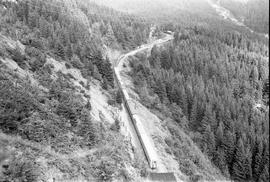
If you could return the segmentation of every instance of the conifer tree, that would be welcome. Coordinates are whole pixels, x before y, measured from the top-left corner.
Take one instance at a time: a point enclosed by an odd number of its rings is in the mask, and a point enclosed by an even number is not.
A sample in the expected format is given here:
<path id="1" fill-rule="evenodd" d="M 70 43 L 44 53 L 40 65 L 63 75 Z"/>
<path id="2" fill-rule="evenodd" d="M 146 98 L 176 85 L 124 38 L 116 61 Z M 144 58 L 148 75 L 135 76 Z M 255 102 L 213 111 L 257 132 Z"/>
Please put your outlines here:
<path id="1" fill-rule="evenodd" d="M 215 142 L 215 138 L 213 132 L 212 133 L 210 125 L 207 125 L 203 134 L 203 151 L 208 154 L 209 157 L 212 158 L 215 150 L 216 145 Z"/>
<path id="2" fill-rule="evenodd" d="M 159 97 L 162 102 L 165 100 L 166 96 L 166 91 L 165 84 L 160 80 L 158 80 L 156 84 L 154 90 L 155 88 L 155 92 Z"/>
<path id="3" fill-rule="evenodd" d="M 60 42 L 57 42 L 56 45 L 56 54 L 61 58 L 64 60 L 66 59 L 65 52 L 65 50 L 63 46 Z"/>
<path id="4" fill-rule="evenodd" d="M 223 139 L 224 135 L 224 129 L 223 124 L 224 123 L 220 122 L 216 132 L 216 145 L 219 146 L 217 147 L 222 146 Z"/>
<path id="5" fill-rule="evenodd" d="M 196 96 L 193 100 L 192 107 L 190 115 L 190 123 L 192 127 L 194 130 L 198 130 L 199 128 L 199 124 L 197 120 L 198 108 L 198 104 Z"/>
<path id="6" fill-rule="evenodd" d="M 229 170 L 232 164 L 233 159 L 234 161 L 234 156 L 235 146 L 236 148 L 235 143 L 234 134 L 229 131 L 226 131 L 224 134 L 223 141 L 221 147 L 222 147 L 224 151 L 226 156 L 226 160 L 229 168 Z"/>
<path id="7" fill-rule="evenodd" d="M 233 165 L 233 179 L 237 181 L 242 181 L 246 180 L 246 169 L 244 164 L 246 159 L 245 160 L 245 155 L 244 146 L 241 138 L 240 138 L 237 143 L 236 151 L 235 155 L 235 159 Z"/>
<path id="8" fill-rule="evenodd" d="M 114 46 L 116 42 L 117 42 L 115 37 L 114 34 L 112 27 L 109 23 L 107 26 L 106 36 L 105 34 L 105 40 L 106 44 L 110 47 Z"/>
<path id="9" fill-rule="evenodd" d="M 265 166 L 260 176 L 258 181 L 261 182 L 265 182 L 269 181 L 269 166 Z"/>
<path id="10" fill-rule="evenodd" d="M 79 131 L 78 132 L 80 136 L 84 137 L 84 141 L 85 141 L 87 146 L 91 147 L 92 146 L 97 142 L 98 138 L 97 132 L 95 127 L 93 123 L 92 124 L 92 120 L 88 110 L 84 109 L 81 112 L 80 120 L 81 120 L 79 127 Z"/>
<path id="11" fill-rule="evenodd" d="M 231 114 L 229 110 L 227 108 L 224 114 L 223 119 L 224 126 L 226 130 L 233 131 L 234 126 L 233 128 L 233 122 L 231 118 Z"/>
<path id="12" fill-rule="evenodd" d="M 119 89 L 116 94 L 116 101 L 118 104 L 122 104 L 122 94 L 120 89 Z"/>
<path id="13" fill-rule="evenodd" d="M 226 160 L 226 155 L 223 150 L 222 148 L 218 148 L 216 152 L 215 151 L 214 159 L 214 161 L 213 159 L 215 165 L 218 166 L 218 167 L 221 171 L 224 176 L 226 177 L 230 177 L 228 166 Z"/>
<path id="14" fill-rule="evenodd" d="M 215 129 L 214 128 L 214 124 L 215 126 L 216 122 L 211 109 L 209 105 L 208 106 L 207 104 L 206 109 L 202 122 L 201 120 L 201 127 L 200 131 L 203 133 L 206 129 L 206 128 L 208 125 L 212 127 L 211 128 Z"/>
<path id="15" fill-rule="evenodd" d="M 261 172 L 262 160 L 263 146 L 261 141 L 258 141 L 257 145 L 255 146 L 255 150 L 253 154 L 252 168 L 252 172 L 253 178 L 256 180 L 254 181 L 258 181 L 259 178 L 262 171 Z"/>
<path id="16" fill-rule="evenodd" d="M 102 84 L 102 88 L 106 90 L 108 90 L 108 82 L 106 78 L 104 78 Z"/>

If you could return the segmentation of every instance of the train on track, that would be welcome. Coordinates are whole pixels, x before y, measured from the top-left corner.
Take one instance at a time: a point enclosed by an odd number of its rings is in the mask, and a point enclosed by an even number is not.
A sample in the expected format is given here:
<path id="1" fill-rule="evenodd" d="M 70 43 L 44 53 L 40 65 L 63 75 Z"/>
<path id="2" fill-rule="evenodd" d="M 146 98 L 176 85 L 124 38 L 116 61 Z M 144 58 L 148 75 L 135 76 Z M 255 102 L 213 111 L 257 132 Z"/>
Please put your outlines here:
<path id="1" fill-rule="evenodd" d="M 151 169 L 156 169 L 157 167 L 157 157 L 155 151 L 153 151 L 153 148 L 151 143 L 149 137 L 144 129 L 144 128 L 138 115 L 131 110 L 129 103 L 130 98 L 127 92 L 122 86 L 120 74 L 117 69 L 116 67 L 114 70 L 114 72 L 117 83 L 119 86 L 122 93 L 123 101 L 129 116 L 132 122 L 139 140 L 144 152 L 146 158 L 148 162 Z"/>

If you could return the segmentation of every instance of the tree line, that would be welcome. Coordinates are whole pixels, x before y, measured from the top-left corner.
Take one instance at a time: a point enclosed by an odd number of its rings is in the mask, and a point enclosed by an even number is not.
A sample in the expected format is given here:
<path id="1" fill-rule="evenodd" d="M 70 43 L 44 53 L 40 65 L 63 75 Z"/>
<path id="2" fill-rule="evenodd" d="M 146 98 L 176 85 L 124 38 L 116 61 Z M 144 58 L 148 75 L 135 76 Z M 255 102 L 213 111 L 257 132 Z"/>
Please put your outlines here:
<path id="1" fill-rule="evenodd" d="M 145 104 L 150 108 L 172 113 L 171 117 L 177 123 L 178 127 L 184 129 L 200 147 L 201 149 L 222 172 L 226 176 L 238 181 L 268 181 L 269 177 L 269 102 L 269 81 L 268 77 L 269 73 L 268 50 L 266 45 L 259 41 L 253 41 L 243 35 L 236 32 L 231 32 L 221 31 L 215 32 L 215 29 L 196 27 L 188 29 L 180 28 L 174 28 L 175 34 L 174 42 L 164 48 L 156 47 L 153 48 L 149 57 L 143 55 L 138 57 L 135 61 L 131 61 L 131 65 L 133 69 L 131 73 L 134 80 L 137 90 Z M 265 110 L 259 110 L 254 107 L 256 103 L 261 103 L 265 106 Z M 160 107 L 161 104 L 166 107 Z"/>
<path id="2" fill-rule="evenodd" d="M 150 24 L 143 20 L 130 15 L 119 13 L 111 9 L 99 6 L 93 3 L 82 3 L 77 5 L 77 9 L 73 10 L 82 15 L 78 19 L 74 18 L 71 10 L 69 6 L 63 3 L 51 1 L 34 1 L 30 0 L 26 1 L 11 2 L 1 1 L 1 28 L 1 33 L 20 41 L 27 46 L 30 59 L 26 61 L 22 59 L 18 61 L 21 66 L 29 64 L 33 67 L 41 67 L 44 63 L 40 58 L 47 54 L 63 61 L 69 62 L 75 67 L 81 69 L 85 76 L 96 78 L 109 86 L 113 87 L 114 83 L 110 61 L 103 54 L 104 44 L 111 48 L 126 50 L 131 49 L 140 45 L 147 40 Z M 37 68 L 31 68 L 34 70 Z"/>

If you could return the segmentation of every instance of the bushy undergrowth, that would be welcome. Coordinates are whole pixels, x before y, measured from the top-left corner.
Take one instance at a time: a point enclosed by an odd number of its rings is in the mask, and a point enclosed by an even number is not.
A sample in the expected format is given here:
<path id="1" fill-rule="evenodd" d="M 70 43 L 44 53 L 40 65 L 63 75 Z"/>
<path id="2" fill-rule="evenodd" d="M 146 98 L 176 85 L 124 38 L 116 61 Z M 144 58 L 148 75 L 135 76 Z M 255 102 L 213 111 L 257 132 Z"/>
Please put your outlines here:
<path id="1" fill-rule="evenodd" d="M 9 160 L 11 160 L 11 162 L 9 163 L 4 165 L 3 168 L 4 168 L 1 176 L 0 177 L 0 181 L 9 182 L 17 181 L 24 182 L 37 182 L 41 173 L 38 170 L 33 162 L 30 161 L 23 158 L 14 158 Z"/>
<path id="2" fill-rule="evenodd" d="M 64 75 L 60 72 L 56 73 L 57 78 L 52 79 L 52 69 L 50 65 L 46 65 L 37 71 L 37 77 L 42 84 L 49 91 L 44 91 L 22 80 L 17 78 L 11 73 L 1 68 L 0 79 L 0 130 L 7 135 L 20 137 L 19 142 L 9 144 L 8 146 L 16 146 L 16 151 L 22 152 L 23 161 L 15 160 L 16 155 L 13 153 L 8 162 L 8 168 L 5 169 L 4 179 L 13 180 L 18 180 L 35 181 L 43 174 L 39 171 L 40 167 L 35 165 L 36 156 L 49 156 L 41 153 L 40 149 L 34 149 L 40 144 L 45 146 L 58 155 L 73 155 L 79 150 L 89 151 L 97 149 L 102 146 L 106 146 L 104 150 L 91 154 L 95 156 L 95 160 L 82 163 L 81 160 L 73 159 L 78 167 L 70 167 L 70 161 L 56 158 L 52 159 L 48 159 L 48 165 L 57 168 L 71 178 L 79 174 L 77 170 L 81 171 L 82 168 L 89 170 L 93 176 L 89 175 L 86 178 L 94 177 L 103 181 L 109 181 L 113 178 L 121 178 L 124 174 L 126 178 L 130 178 L 129 174 L 126 170 L 126 164 L 134 163 L 129 156 L 127 149 L 128 145 L 120 135 L 119 131 L 120 127 L 118 121 L 112 126 L 104 126 L 104 124 L 98 123 L 90 116 L 91 103 L 84 100 L 81 95 L 77 93 L 69 78 Z M 25 145 L 24 141 L 30 141 L 31 147 Z M 30 157 L 23 149 L 30 151 Z M 16 173 L 18 169 L 22 173 Z M 81 156 L 83 158 L 88 156 Z"/>

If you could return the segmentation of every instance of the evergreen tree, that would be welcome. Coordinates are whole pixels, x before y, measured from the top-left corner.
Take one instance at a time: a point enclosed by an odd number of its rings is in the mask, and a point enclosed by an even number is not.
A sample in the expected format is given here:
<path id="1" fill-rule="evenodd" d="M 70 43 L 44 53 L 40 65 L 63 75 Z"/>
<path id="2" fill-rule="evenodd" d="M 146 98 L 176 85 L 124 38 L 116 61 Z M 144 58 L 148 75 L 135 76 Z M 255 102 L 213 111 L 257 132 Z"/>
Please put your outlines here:
<path id="1" fill-rule="evenodd" d="M 108 90 L 108 82 L 106 78 L 104 78 L 102 84 L 102 88 L 106 90 Z"/>
<path id="2" fill-rule="evenodd" d="M 59 42 L 57 42 L 56 45 L 56 55 L 57 55 L 64 60 L 66 59 L 65 50 L 65 49 L 61 43 Z"/>
<path id="3" fill-rule="evenodd" d="M 163 101 L 164 103 L 166 96 L 166 90 L 165 85 L 162 81 L 158 80 L 155 86 L 154 90 L 157 95 L 158 95 L 162 103 Z"/>
<path id="4" fill-rule="evenodd" d="M 174 103 L 173 103 L 170 108 L 170 110 L 172 114 L 172 119 L 173 119 L 179 124 L 181 128 L 185 130 L 188 129 L 188 122 L 186 118 L 182 112 L 182 110 L 179 106 Z"/>
<path id="5" fill-rule="evenodd" d="M 73 50 L 72 45 L 69 41 L 67 44 L 66 53 L 68 60 L 72 59 L 73 55 Z"/>
<path id="6" fill-rule="evenodd" d="M 89 100 L 88 98 L 87 103 L 85 107 L 89 110 L 93 109 L 92 108 L 90 101 L 90 98 Z"/>
<path id="7" fill-rule="evenodd" d="M 119 119 L 116 119 L 115 122 L 115 127 L 116 131 L 118 131 L 119 133 L 120 128 L 121 128 Z"/>
<path id="8" fill-rule="evenodd" d="M 119 89 L 116 94 L 116 101 L 118 104 L 122 104 L 122 94 L 120 89 Z"/>
<path id="9" fill-rule="evenodd" d="M 265 182 L 269 181 L 269 166 L 265 166 L 260 176 L 258 181 L 261 182 Z"/>
<path id="10" fill-rule="evenodd" d="M 233 122 L 231 118 L 231 114 L 229 110 L 227 108 L 224 114 L 223 119 L 224 126 L 226 130 L 233 131 L 234 127 L 233 126 Z"/>
<path id="11" fill-rule="evenodd" d="M 209 105 L 207 105 L 205 113 L 202 121 L 201 122 L 201 128 L 200 130 L 203 134 L 204 132 L 205 131 L 207 126 L 209 125 L 213 129 L 215 128 L 216 122 L 215 118 Z"/>
<path id="12" fill-rule="evenodd" d="M 109 23 L 107 26 L 107 29 L 105 37 L 105 41 L 107 46 L 112 47 L 116 44 L 117 41 L 114 35 L 114 33 L 111 25 Z"/>
<path id="13" fill-rule="evenodd" d="M 218 147 L 222 146 L 223 141 L 224 139 L 223 140 L 224 134 L 224 129 L 223 124 L 224 123 L 220 122 L 216 132 L 216 144 Z"/>
<path id="14" fill-rule="evenodd" d="M 222 174 L 226 177 L 230 177 L 228 166 L 226 160 L 226 156 L 223 150 L 221 149 L 223 148 L 218 148 L 218 149 L 215 153 L 214 157 L 214 161 L 213 159 L 215 165 L 221 170 Z"/>
<path id="15" fill-rule="evenodd" d="M 234 159 L 235 143 L 234 134 L 229 131 L 226 131 L 224 134 L 222 145 L 221 147 L 222 147 L 225 153 L 226 157 L 226 159 L 229 169 L 229 171 L 232 165 L 232 163 Z"/>
<path id="16" fill-rule="evenodd" d="M 236 151 L 235 155 L 235 159 L 233 165 L 233 179 L 237 181 L 245 181 L 247 176 L 246 176 L 245 159 L 246 161 L 245 156 L 244 146 L 241 138 L 240 138 L 237 143 Z"/>
<path id="17" fill-rule="evenodd" d="M 93 123 L 92 124 L 92 120 L 88 110 L 84 109 L 81 112 L 79 129 L 78 134 L 83 137 L 84 137 L 84 141 L 86 144 L 86 145 L 90 147 L 94 145 L 98 141 L 98 137 L 96 129 Z"/>
<path id="18" fill-rule="evenodd" d="M 215 142 L 215 138 L 213 132 L 212 133 L 210 125 L 207 125 L 203 134 L 203 151 L 208 154 L 208 155 L 211 159 L 214 155 L 213 156 L 215 149 L 216 145 Z"/>
<path id="19" fill-rule="evenodd" d="M 253 66 L 252 70 L 250 74 L 250 78 L 253 82 L 257 82 L 259 78 L 259 75 L 257 66 Z"/>
<path id="20" fill-rule="evenodd" d="M 259 178 L 262 171 L 261 172 L 262 160 L 263 146 L 261 141 L 259 141 L 255 147 L 255 150 L 253 155 L 252 168 L 252 174 L 255 181 L 258 181 Z"/>
<path id="21" fill-rule="evenodd" d="M 200 125 L 200 124 L 197 119 L 198 109 L 198 104 L 196 96 L 193 100 L 192 109 L 191 108 L 190 119 L 190 123 L 193 130 L 198 130 Z"/>

